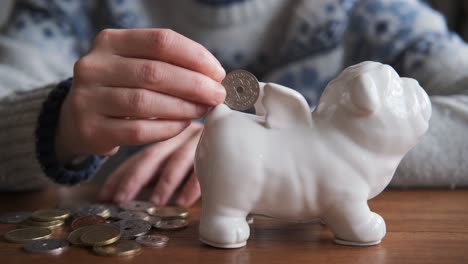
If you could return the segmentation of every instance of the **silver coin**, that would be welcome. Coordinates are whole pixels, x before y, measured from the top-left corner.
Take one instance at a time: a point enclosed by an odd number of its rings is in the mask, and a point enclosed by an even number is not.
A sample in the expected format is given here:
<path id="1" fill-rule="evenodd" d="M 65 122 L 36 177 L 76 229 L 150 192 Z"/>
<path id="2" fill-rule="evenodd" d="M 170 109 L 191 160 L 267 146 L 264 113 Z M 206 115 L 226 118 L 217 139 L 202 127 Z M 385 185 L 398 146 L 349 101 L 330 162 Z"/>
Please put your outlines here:
<path id="1" fill-rule="evenodd" d="M 123 211 L 119 213 L 118 212 L 117 218 L 124 220 L 143 220 L 148 221 L 150 217 L 149 215 L 143 212 L 135 211 Z"/>
<path id="2" fill-rule="evenodd" d="M 10 213 L 0 214 L 0 221 L 1 223 L 10 224 L 17 224 L 22 222 L 29 218 L 31 215 L 31 213 L 29 212 L 14 212 Z"/>
<path id="3" fill-rule="evenodd" d="M 260 90 L 259 82 L 255 76 L 249 72 L 244 70 L 236 70 L 227 74 L 222 83 L 226 90 L 226 95 L 225 104 L 232 108 L 232 109 L 242 111 L 247 110 L 253 107 L 259 96 Z"/>
<path id="4" fill-rule="evenodd" d="M 164 220 L 160 221 L 157 225 L 155 225 L 156 228 L 164 230 L 173 230 L 180 229 L 184 228 L 188 226 L 188 221 L 187 221 L 184 219 L 173 219 L 169 220 Z"/>
<path id="5" fill-rule="evenodd" d="M 144 201 L 131 201 L 127 202 L 119 204 L 119 207 L 124 210 L 131 211 L 137 211 L 146 212 L 147 210 L 155 207 L 152 203 Z"/>
<path id="6" fill-rule="evenodd" d="M 137 219 L 138 220 L 123 220 L 113 223 L 115 225 L 119 227 L 121 232 L 121 238 L 124 239 L 133 239 L 136 237 L 144 235 L 149 232 L 151 228 L 151 224 L 146 221 Z"/>
<path id="7" fill-rule="evenodd" d="M 110 215 L 109 217 L 116 218 L 118 217 L 118 213 L 121 211 L 120 207 L 114 204 L 110 204 L 104 203 L 106 204 L 95 204 L 92 206 L 98 207 L 98 206 L 109 209 Z"/>
<path id="8" fill-rule="evenodd" d="M 253 224 L 254 222 L 254 216 L 252 214 L 248 214 L 246 218 L 246 222 L 249 224 Z"/>
<path id="9" fill-rule="evenodd" d="M 109 217 L 111 213 L 110 209 L 106 206 L 101 204 L 95 204 L 89 206 L 78 208 L 75 212 L 74 217 L 86 216 L 95 215 L 99 215 L 105 218 Z"/>
<path id="10" fill-rule="evenodd" d="M 40 253 L 55 254 L 59 254 L 63 252 L 63 250 L 67 248 L 69 244 L 66 240 L 62 239 L 43 239 L 39 240 L 33 241 L 24 246 L 24 250 L 31 253 Z"/>
<path id="11" fill-rule="evenodd" d="M 169 237 L 162 235 L 145 235 L 136 238 L 136 242 L 142 245 L 150 247 L 164 247 L 167 243 L 169 241 Z"/>
<path id="12" fill-rule="evenodd" d="M 163 220 L 159 217 L 153 216 L 149 216 L 149 219 L 147 220 L 146 221 L 150 223 L 153 227 L 155 227 Z"/>

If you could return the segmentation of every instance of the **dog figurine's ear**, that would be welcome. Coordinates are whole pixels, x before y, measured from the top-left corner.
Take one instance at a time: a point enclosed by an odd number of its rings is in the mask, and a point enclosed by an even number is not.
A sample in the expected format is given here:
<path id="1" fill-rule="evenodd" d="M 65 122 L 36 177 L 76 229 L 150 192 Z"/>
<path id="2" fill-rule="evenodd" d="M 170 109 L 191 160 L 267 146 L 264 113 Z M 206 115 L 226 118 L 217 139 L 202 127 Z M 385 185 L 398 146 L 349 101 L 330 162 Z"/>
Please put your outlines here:
<path id="1" fill-rule="evenodd" d="M 364 74 L 356 77 L 349 82 L 349 86 L 351 109 L 356 113 L 360 115 L 369 115 L 376 111 L 379 108 L 380 102 L 379 96 L 376 85 L 372 78 L 369 74 Z"/>
<path id="2" fill-rule="evenodd" d="M 304 97 L 299 93 L 286 87 L 273 83 L 269 83 L 264 86 L 264 96 L 262 101 L 265 113 L 266 125 L 270 128 L 290 128 L 299 124 L 310 126 L 312 125 L 312 119 L 310 109 L 308 104 Z"/>

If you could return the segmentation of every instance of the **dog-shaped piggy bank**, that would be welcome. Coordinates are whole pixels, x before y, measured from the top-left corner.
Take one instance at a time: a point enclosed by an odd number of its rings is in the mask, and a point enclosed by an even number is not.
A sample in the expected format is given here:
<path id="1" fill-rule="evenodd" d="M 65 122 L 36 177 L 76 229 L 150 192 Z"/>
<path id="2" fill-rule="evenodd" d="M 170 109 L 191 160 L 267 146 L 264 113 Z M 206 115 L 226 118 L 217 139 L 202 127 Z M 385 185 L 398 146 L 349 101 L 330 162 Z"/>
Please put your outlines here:
<path id="1" fill-rule="evenodd" d="M 369 209 L 367 201 L 382 192 L 389 183 L 401 159 L 420 139 L 426 131 L 431 114 L 431 104 L 428 96 L 415 80 L 408 78 L 400 78 L 391 66 L 373 62 L 364 62 L 347 68 L 334 80 L 329 83 L 320 99 L 315 111 L 311 113 L 308 104 L 300 94 L 291 89 L 271 83 L 262 86 L 262 97 L 256 102 L 257 115 L 233 111 L 225 105 L 218 105 L 205 119 L 205 128 L 196 152 L 195 169 L 202 189 L 202 210 L 199 229 L 201 241 L 214 247 L 235 248 L 245 246 L 250 232 L 246 217 L 249 213 L 296 221 L 306 221 L 319 218 L 331 229 L 338 244 L 365 246 L 379 244 L 386 234 L 386 227 L 383 218 Z"/>

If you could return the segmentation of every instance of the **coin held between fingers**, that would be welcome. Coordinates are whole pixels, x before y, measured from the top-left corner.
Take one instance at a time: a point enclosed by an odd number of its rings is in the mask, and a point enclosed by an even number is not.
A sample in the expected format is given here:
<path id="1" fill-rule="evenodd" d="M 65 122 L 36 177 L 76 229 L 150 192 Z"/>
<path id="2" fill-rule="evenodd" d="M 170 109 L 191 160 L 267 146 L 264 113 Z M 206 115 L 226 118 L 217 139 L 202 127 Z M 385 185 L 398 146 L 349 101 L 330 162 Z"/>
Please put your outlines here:
<path id="1" fill-rule="evenodd" d="M 236 110 L 243 111 L 247 110 L 254 106 L 259 96 L 260 92 L 260 87 L 257 79 L 254 75 L 247 71 L 243 70 L 234 70 L 226 75 L 225 79 L 222 82 L 222 84 L 226 90 L 226 98 L 224 103 L 232 109 Z"/>

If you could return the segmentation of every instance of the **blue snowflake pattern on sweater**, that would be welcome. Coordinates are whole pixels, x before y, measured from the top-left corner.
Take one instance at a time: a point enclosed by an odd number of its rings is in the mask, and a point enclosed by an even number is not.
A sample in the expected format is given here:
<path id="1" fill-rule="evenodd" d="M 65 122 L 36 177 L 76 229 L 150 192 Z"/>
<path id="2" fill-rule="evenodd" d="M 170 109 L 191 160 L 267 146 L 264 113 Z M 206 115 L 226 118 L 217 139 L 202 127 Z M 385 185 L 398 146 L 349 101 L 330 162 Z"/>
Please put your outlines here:
<path id="1" fill-rule="evenodd" d="M 275 76 L 271 80 L 298 90 L 308 101 L 311 106 L 315 105 L 325 86 L 344 66 L 366 60 L 373 60 L 398 65 L 402 72 L 408 71 L 425 66 L 426 59 L 436 53 L 447 50 L 462 41 L 456 36 L 449 34 L 438 14 L 418 0 L 327 0 L 313 1 L 305 0 L 297 1 L 289 0 L 291 10 L 283 17 L 277 28 L 265 27 L 265 30 L 281 30 L 282 35 L 274 39 L 273 43 L 261 43 L 266 46 L 253 49 L 256 53 L 247 53 L 248 44 L 239 47 L 235 41 L 226 43 L 215 43 L 211 49 L 222 56 L 222 63 L 228 69 L 241 67 L 251 71 L 261 79 Z M 95 34 L 104 27 L 127 28 L 150 27 L 153 22 L 146 16 L 147 12 L 144 1 L 132 0 L 107 0 L 103 1 L 81 0 L 17 0 L 10 25 L 7 29 L 7 36 L 42 50 L 45 57 L 50 56 L 66 57 L 69 62 L 73 62 L 87 51 Z M 200 5 L 202 9 L 225 11 L 239 7 L 262 5 L 267 1 L 252 3 L 257 0 L 191 0 Z M 89 177 L 89 173 L 85 171 L 78 176 L 62 175 L 55 181 L 76 183 Z M 197 29 L 192 25 L 184 25 L 191 30 L 196 31 L 191 37 L 199 37 L 208 31 L 210 27 Z M 243 30 L 231 31 L 230 25 L 212 30 L 230 32 L 236 37 L 242 38 Z M 94 14 L 95 10 L 105 10 L 98 17 Z M 50 144 L 44 142 L 43 147 L 50 150 Z M 235 47 L 227 52 L 226 46 L 231 45 Z M 250 30 L 249 25 L 243 24 L 245 30 Z"/>
<path id="2" fill-rule="evenodd" d="M 353 64 L 365 60 L 370 60 L 383 61 L 389 63 L 411 40 L 415 22 L 420 12 L 417 5 L 409 4 L 407 0 L 386 1 L 384 0 L 369 0 L 367 1 L 361 1 L 353 11 L 353 15 L 351 16 L 348 34 L 349 38 L 349 42 L 347 47 L 350 51 L 351 56 L 349 64 Z"/>
<path id="3" fill-rule="evenodd" d="M 305 2 L 304 6 L 299 6 L 297 12 L 298 16 L 292 20 L 286 38 L 286 42 L 281 51 L 282 63 L 300 59 L 306 56 L 327 52 L 334 49 L 339 46 L 341 42 L 348 23 L 347 18 L 349 11 L 355 1 L 351 0 L 343 1 L 334 0 L 321 4 L 309 2 Z M 306 12 L 303 10 L 308 8 L 312 10 Z M 314 5 L 310 8 L 308 5 Z"/>
<path id="4" fill-rule="evenodd" d="M 424 34 L 419 38 L 412 42 L 405 50 L 397 61 L 395 67 L 400 73 L 404 75 L 408 75 L 416 70 L 427 66 L 425 64 L 429 58 L 433 55 L 447 50 L 456 45 L 460 45 L 464 42 L 458 35 L 448 32 L 443 33 L 439 32 L 430 32 L 425 34 Z"/>

